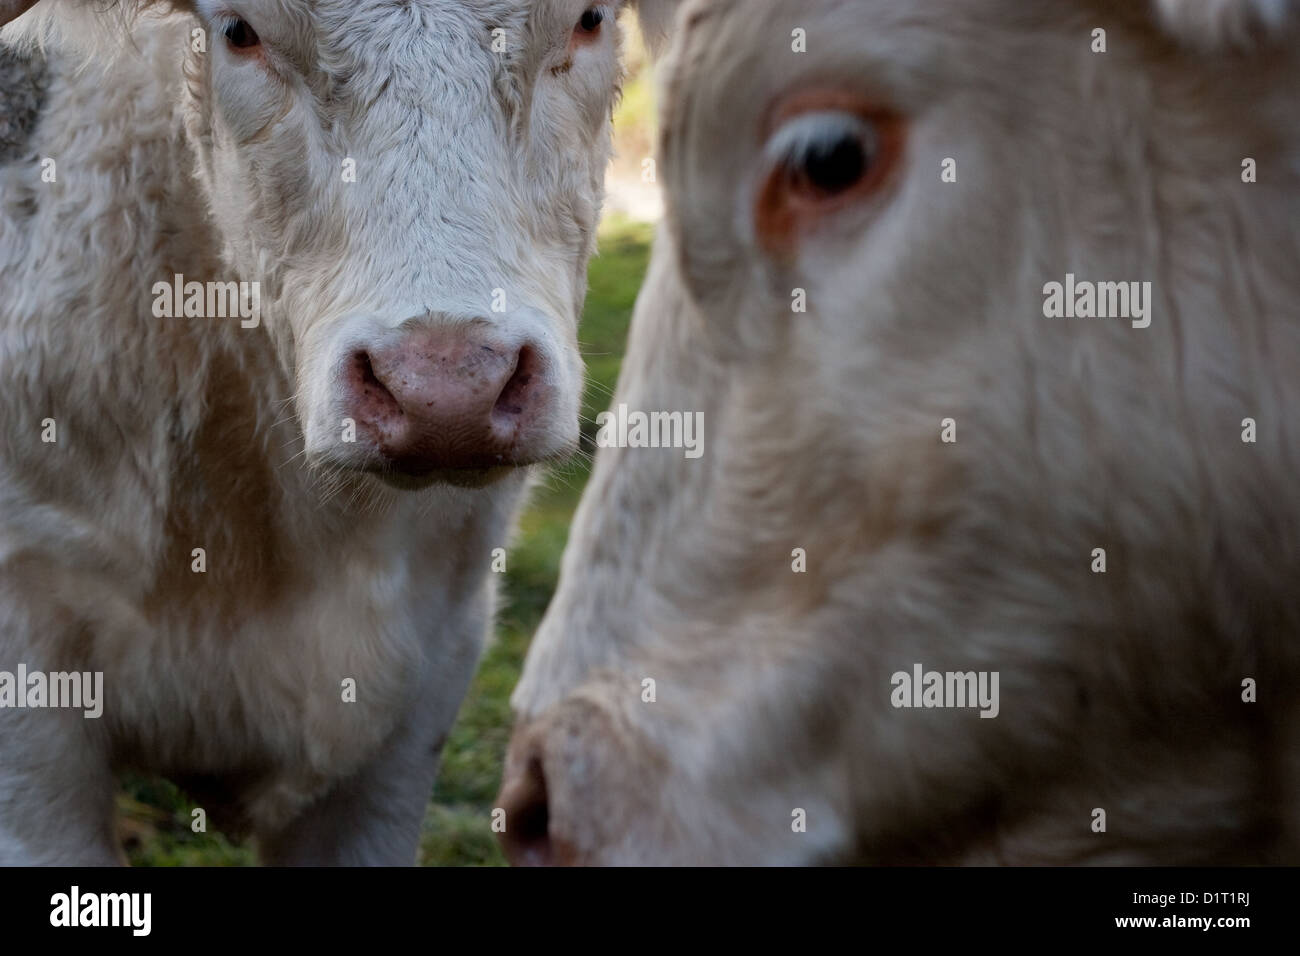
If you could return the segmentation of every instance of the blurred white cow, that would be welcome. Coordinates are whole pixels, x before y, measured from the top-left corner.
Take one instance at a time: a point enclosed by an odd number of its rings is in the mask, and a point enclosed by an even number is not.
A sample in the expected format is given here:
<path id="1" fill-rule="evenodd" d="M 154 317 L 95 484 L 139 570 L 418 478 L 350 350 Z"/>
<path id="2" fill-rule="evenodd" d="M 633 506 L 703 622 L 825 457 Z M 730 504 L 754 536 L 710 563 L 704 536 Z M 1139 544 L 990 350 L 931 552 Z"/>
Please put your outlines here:
<path id="1" fill-rule="evenodd" d="M 531 465 L 563 455 L 577 443 L 581 366 L 575 339 L 602 197 L 619 69 L 618 0 L 275 0 L 134 2 L 0 1 L 0 113 L 0 863 L 109 863 L 121 859 L 113 831 L 114 773 L 123 767 L 165 773 L 187 784 L 216 822 L 252 831 L 275 862 L 410 863 L 444 739 L 476 662 L 491 613 L 493 549 L 503 547 Z"/>
<path id="2" fill-rule="evenodd" d="M 514 702 L 519 717 L 503 791 L 509 853 L 520 862 L 610 863 L 999 862 L 1300 862 L 1300 498 L 1300 125 L 1299 5 L 1289 0 L 858 0 L 712 0 L 682 10 L 668 68 L 661 161 L 670 211 L 639 306 L 616 402 L 634 412 L 704 413 L 704 455 L 647 447 L 603 448 L 572 533 L 559 591 L 535 639 Z"/>

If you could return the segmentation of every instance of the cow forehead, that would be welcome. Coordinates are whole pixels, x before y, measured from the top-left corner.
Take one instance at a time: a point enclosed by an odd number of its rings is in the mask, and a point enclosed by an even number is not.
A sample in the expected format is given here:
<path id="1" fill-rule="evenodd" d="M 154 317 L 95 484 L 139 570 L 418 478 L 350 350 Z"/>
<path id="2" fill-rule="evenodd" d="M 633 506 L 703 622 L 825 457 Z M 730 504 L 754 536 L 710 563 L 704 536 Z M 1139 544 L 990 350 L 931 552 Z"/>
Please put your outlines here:
<path id="1" fill-rule="evenodd" d="M 196 0 L 199 11 L 215 23 L 235 15 L 245 18 L 264 39 L 295 57 L 312 63 L 344 52 L 374 60 L 401 60 L 422 49 L 430 55 L 468 44 L 499 23 L 508 28 L 526 16 L 532 0 L 330 0 L 242 0 L 236 15 L 224 0 Z"/>
<path id="2" fill-rule="evenodd" d="M 796 5 L 784 0 L 691 0 L 679 21 L 678 49 L 688 61 L 706 69 L 710 57 L 736 62 L 762 63 L 766 71 L 815 68 L 819 55 L 828 51 L 855 51 L 861 55 L 886 61 L 904 61 L 934 45 L 952 46 L 955 41 L 979 53 L 1001 34 L 1034 33 L 1089 22 L 1089 15 L 1125 8 L 1121 0 L 1043 0 L 1028 5 L 1021 0 L 891 0 L 806 0 Z M 796 52 L 792 46 L 792 31 L 803 32 L 803 49 Z M 922 42 L 901 46 L 896 42 L 902 37 Z M 1135 5 L 1151 0 L 1134 0 Z"/>
<path id="3" fill-rule="evenodd" d="M 413 108 L 439 98 L 442 102 L 479 101 L 495 92 L 509 104 L 537 76 L 542 60 L 566 42 L 572 27 L 594 0 L 242 0 L 238 11 L 270 45 L 291 58 L 327 101 L 346 101 L 368 107 L 380 91 L 391 91 Z M 197 0 L 199 10 L 215 23 L 232 15 L 225 0 Z M 607 0 L 605 6 L 617 10 L 624 0 Z"/>
<path id="4" fill-rule="evenodd" d="M 250 18 L 262 15 L 333 23 L 340 22 L 362 26 L 388 14 L 415 11 L 443 21 L 491 23 L 527 14 L 528 10 L 553 0 L 242 0 L 238 7 L 239 14 L 247 14 Z M 234 9 L 221 0 L 197 0 L 199 6 L 211 13 L 231 13 Z"/>
<path id="5" fill-rule="evenodd" d="M 440 38 L 448 44 L 478 39 L 499 28 L 508 35 L 507 54 L 520 46 L 527 33 L 576 18 L 596 0 L 242 0 L 238 9 L 256 28 L 291 31 L 298 40 L 324 46 L 362 44 L 373 54 L 388 55 L 402 47 L 393 43 L 403 33 L 417 32 Z M 196 0 L 200 9 L 213 19 L 231 15 L 231 7 L 223 0 Z M 620 6 L 623 0 L 607 0 L 610 7 Z"/>

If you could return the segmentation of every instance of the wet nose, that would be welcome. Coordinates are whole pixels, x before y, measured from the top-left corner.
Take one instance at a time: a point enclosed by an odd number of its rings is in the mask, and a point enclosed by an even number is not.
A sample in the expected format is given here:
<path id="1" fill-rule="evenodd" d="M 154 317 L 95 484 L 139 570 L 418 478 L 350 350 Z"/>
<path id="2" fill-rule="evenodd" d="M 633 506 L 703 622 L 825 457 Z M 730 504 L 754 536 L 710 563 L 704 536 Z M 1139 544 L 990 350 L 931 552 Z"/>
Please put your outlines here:
<path id="1" fill-rule="evenodd" d="M 541 351 L 527 342 L 509 346 L 475 326 L 451 325 L 416 328 L 381 346 L 353 351 L 345 372 L 348 405 L 355 420 L 376 440 L 381 454 L 393 469 L 414 476 L 440 470 L 483 469 L 535 461 L 527 439 L 530 428 L 541 415 L 545 401 Z"/>

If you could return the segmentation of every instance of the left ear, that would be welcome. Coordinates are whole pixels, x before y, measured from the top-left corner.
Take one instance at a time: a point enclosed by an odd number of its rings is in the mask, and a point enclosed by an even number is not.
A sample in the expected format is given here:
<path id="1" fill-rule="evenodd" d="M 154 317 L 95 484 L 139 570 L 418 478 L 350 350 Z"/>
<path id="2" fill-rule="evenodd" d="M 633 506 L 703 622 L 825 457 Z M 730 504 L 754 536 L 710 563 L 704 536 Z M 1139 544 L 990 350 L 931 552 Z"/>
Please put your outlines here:
<path id="1" fill-rule="evenodd" d="M 1300 2 L 1296 0 L 1151 0 L 1161 25 L 1167 32 L 1188 46 L 1207 51 L 1230 50 L 1249 50 L 1276 40 L 1290 31 L 1300 20 Z"/>

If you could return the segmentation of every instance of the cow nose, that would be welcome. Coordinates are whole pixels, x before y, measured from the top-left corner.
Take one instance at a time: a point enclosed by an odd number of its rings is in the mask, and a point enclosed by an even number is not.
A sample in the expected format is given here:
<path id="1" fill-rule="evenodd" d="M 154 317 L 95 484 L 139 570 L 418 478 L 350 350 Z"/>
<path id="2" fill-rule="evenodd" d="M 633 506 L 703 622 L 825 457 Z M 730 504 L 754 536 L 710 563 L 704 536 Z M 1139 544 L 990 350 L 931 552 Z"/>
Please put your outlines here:
<path id="1" fill-rule="evenodd" d="M 509 346 L 492 340 L 473 326 L 442 326 L 409 331 L 390 343 L 352 353 L 345 377 L 348 406 L 359 426 L 371 434 L 388 466 L 408 475 L 424 475 L 441 470 L 489 469 L 499 466 L 531 463 L 526 433 L 534 429 L 544 404 L 543 367 L 538 349 L 531 345 Z"/>
<path id="2" fill-rule="evenodd" d="M 550 832 L 550 819 L 545 775 L 540 758 L 534 757 L 525 764 L 523 771 L 507 776 L 499 796 L 499 805 L 505 812 L 505 829 L 498 834 L 503 849 L 511 864 L 517 866 L 549 866 L 556 863 Z"/>

